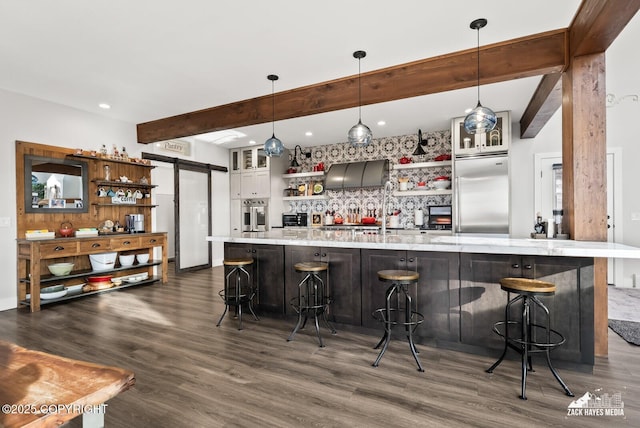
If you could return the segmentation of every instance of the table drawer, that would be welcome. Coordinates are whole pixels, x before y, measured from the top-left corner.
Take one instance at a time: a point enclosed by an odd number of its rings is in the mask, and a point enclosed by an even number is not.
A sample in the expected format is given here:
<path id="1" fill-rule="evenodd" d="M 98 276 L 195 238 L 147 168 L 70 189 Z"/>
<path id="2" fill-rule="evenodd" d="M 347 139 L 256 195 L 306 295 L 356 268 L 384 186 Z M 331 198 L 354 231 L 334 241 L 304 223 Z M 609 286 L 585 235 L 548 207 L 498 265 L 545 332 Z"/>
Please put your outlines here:
<path id="1" fill-rule="evenodd" d="M 140 238 L 133 236 L 125 236 L 127 237 L 111 238 L 110 243 L 112 251 L 113 250 L 119 251 L 131 249 L 136 249 L 140 247 Z"/>
<path id="2" fill-rule="evenodd" d="M 164 236 L 143 236 L 145 237 L 140 237 L 140 243 L 142 247 L 147 247 L 160 246 L 164 245 L 165 240 Z"/>
<path id="3" fill-rule="evenodd" d="M 99 253 L 111 250 L 111 243 L 110 239 L 99 239 L 93 240 L 84 240 L 79 243 L 80 247 L 80 253 Z"/>
<path id="4" fill-rule="evenodd" d="M 44 243 L 40 244 L 41 258 L 54 258 L 70 256 L 76 255 L 78 251 L 78 241 L 69 241 L 67 242 L 58 242 Z"/>

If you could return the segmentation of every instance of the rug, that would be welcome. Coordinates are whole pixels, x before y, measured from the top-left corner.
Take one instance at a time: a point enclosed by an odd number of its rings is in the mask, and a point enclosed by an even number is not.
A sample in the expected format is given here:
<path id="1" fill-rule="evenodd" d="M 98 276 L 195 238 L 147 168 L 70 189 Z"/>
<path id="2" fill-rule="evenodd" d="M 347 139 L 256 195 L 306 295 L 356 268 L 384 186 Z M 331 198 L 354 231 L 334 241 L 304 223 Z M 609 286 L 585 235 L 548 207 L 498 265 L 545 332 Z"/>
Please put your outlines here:
<path id="1" fill-rule="evenodd" d="M 608 320 L 608 325 L 612 330 L 629 343 L 640 346 L 640 322 L 629 321 L 619 320 L 613 320 Z"/>

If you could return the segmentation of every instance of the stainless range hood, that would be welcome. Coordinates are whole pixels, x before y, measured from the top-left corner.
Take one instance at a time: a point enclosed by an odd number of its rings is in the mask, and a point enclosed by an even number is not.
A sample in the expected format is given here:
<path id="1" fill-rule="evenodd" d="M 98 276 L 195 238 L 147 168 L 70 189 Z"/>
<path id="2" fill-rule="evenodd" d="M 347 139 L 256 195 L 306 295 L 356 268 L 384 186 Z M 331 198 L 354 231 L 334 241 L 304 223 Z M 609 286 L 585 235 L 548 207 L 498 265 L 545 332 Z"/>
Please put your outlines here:
<path id="1" fill-rule="evenodd" d="M 389 160 L 376 160 L 374 161 L 369 161 L 340 164 L 335 164 L 330 167 L 325 180 L 325 188 L 331 190 L 338 190 L 368 187 L 382 187 L 388 179 L 389 169 Z"/>

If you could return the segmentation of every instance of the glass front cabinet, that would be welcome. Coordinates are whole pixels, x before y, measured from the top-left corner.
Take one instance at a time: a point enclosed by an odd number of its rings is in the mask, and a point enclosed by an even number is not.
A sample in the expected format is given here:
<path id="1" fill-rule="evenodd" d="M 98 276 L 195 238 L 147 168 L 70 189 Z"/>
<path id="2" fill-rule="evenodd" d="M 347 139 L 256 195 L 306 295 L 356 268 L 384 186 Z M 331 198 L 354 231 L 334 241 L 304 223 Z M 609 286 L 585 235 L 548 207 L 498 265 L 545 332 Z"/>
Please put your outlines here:
<path id="1" fill-rule="evenodd" d="M 491 132 L 480 134 L 471 134 L 467 133 L 464 127 L 464 117 L 456 118 L 452 120 L 452 141 L 454 155 L 459 156 L 471 155 L 494 152 L 507 152 L 509 148 L 511 132 L 510 119 L 510 112 L 497 112 L 497 123 L 495 128 Z"/>

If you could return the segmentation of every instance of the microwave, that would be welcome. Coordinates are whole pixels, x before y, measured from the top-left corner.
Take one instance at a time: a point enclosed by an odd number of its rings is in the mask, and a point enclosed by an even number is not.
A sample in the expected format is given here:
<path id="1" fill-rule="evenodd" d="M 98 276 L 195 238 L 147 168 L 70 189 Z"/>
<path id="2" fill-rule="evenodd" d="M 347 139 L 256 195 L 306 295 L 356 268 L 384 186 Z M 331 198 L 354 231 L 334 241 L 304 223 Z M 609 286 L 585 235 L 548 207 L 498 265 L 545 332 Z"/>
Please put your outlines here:
<path id="1" fill-rule="evenodd" d="M 308 224 L 308 213 L 296 213 L 294 214 L 283 214 L 282 223 L 284 227 L 306 227 Z"/>
<path id="2" fill-rule="evenodd" d="M 452 205 L 441 205 L 437 206 L 427 206 L 427 220 L 422 228 L 429 230 L 452 230 Z"/>

